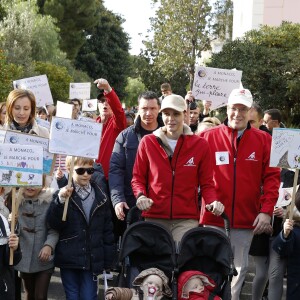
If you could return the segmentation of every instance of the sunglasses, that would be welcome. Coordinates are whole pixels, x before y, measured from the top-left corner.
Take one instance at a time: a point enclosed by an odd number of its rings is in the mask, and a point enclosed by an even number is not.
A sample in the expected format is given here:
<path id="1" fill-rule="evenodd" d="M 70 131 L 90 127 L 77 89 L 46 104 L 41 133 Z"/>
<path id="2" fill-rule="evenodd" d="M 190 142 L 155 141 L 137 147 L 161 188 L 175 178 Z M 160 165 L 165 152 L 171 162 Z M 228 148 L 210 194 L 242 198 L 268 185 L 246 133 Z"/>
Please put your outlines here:
<path id="1" fill-rule="evenodd" d="M 92 175 L 94 173 L 95 169 L 93 168 L 78 168 L 73 170 L 75 170 L 75 171 L 78 175 L 82 175 L 86 173 L 84 172 L 87 172 L 87 174 Z"/>

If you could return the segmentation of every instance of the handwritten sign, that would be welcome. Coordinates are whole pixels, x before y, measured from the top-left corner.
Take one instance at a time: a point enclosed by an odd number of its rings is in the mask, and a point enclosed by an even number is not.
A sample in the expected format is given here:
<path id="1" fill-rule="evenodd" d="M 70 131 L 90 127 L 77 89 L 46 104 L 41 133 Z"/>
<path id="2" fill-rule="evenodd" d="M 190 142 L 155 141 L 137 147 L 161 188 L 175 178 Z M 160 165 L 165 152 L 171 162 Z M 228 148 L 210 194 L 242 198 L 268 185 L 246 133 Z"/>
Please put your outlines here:
<path id="1" fill-rule="evenodd" d="M 91 82 L 87 82 L 85 83 L 70 83 L 69 92 L 69 99 L 73 99 L 75 98 L 82 99 L 90 99 Z"/>
<path id="2" fill-rule="evenodd" d="M 15 89 L 19 88 L 23 89 L 27 89 L 31 91 L 35 95 L 36 101 L 36 106 L 39 107 L 43 106 L 46 104 L 53 104 L 53 100 L 50 88 L 47 77 L 46 75 L 41 75 L 39 76 L 31 77 L 13 81 L 14 90 Z"/>
<path id="3" fill-rule="evenodd" d="M 299 169 L 300 167 L 300 129 L 280 128 L 274 128 L 272 135 L 272 141 L 270 161 L 270 167 L 276 167 L 286 168 Z"/>
<path id="4" fill-rule="evenodd" d="M 82 105 L 82 111 L 96 111 L 97 109 L 97 99 L 90 99 L 88 100 L 83 100 Z"/>
<path id="5" fill-rule="evenodd" d="M 49 140 L 48 138 L 40 137 L 35 135 L 25 134 L 20 132 L 12 131 L 7 131 L 5 138 L 4 143 L 17 145 L 15 144 L 26 145 L 37 145 L 43 147 L 43 173 L 50 175 L 52 174 L 55 161 L 55 159 L 54 154 L 50 153 L 48 150 Z"/>
<path id="6" fill-rule="evenodd" d="M 231 91 L 236 88 L 239 88 L 241 83 L 242 71 L 222 69 L 212 68 L 200 66 L 201 67 L 197 67 L 195 72 L 192 93 L 195 99 L 206 100 L 212 101 L 211 109 L 215 109 L 227 105 L 228 98 Z"/>
<path id="7" fill-rule="evenodd" d="M 72 117 L 73 105 L 71 104 L 66 103 L 59 101 L 57 101 L 56 114 L 57 117 L 66 118 L 71 119 Z"/>
<path id="8" fill-rule="evenodd" d="M 13 186 L 11 187 L 19 186 L 42 186 L 43 168 L 43 148 L 40 146 L 33 146 L 14 144 L 16 145 L 6 144 L 0 144 L 0 186 Z"/>
<path id="9" fill-rule="evenodd" d="M 54 117 L 51 123 L 50 134 L 49 151 L 52 153 L 60 154 L 93 158 L 97 158 L 99 150 L 102 131 L 102 124 L 99 123 L 85 122 L 78 120 L 72 120 Z"/>

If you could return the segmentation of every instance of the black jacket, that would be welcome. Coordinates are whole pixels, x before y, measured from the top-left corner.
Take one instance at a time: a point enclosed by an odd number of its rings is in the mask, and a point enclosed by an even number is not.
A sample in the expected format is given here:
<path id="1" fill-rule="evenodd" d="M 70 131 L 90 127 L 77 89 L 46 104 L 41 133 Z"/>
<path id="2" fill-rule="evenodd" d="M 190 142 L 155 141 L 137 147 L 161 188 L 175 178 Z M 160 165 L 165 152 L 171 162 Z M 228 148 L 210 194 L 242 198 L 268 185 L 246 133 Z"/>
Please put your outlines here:
<path id="1" fill-rule="evenodd" d="M 56 229 L 59 233 L 59 241 L 55 249 L 54 264 L 60 268 L 66 268 L 87 270 L 91 270 L 94 274 L 98 274 L 102 273 L 103 269 L 107 269 L 111 267 L 114 254 L 114 243 L 113 228 L 108 198 L 101 188 L 91 181 L 93 189 L 94 187 L 96 197 L 91 209 L 89 223 L 87 222 L 82 205 L 81 200 L 74 190 L 70 198 L 67 213 L 67 217 L 66 221 L 62 221 L 64 205 L 59 202 L 58 195 L 58 191 L 54 194 L 53 199 L 48 211 L 47 220 L 51 228 Z"/>

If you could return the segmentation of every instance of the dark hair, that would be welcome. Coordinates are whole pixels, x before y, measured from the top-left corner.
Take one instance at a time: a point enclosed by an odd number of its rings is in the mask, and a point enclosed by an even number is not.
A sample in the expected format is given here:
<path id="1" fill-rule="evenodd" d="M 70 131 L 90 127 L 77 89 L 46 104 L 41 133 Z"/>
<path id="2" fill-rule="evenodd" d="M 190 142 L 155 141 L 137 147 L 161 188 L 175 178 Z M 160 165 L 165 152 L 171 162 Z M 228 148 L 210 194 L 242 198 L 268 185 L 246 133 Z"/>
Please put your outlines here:
<path id="1" fill-rule="evenodd" d="M 264 114 L 266 114 L 270 115 L 272 120 L 277 120 L 279 124 L 281 121 L 281 114 L 280 110 L 276 109 L 269 109 L 265 111 L 264 110 Z"/>
<path id="2" fill-rule="evenodd" d="M 46 109 L 44 108 L 46 107 L 38 107 L 36 110 L 36 112 L 38 115 L 42 113 L 46 113 L 44 114 L 48 115 L 48 113 Z"/>
<path id="3" fill-rule="evenodd" d="M 69 104 L 73 104 L 73 102 L 78 102 L 79 106 L 81 106 L 81 102 L 78 98 L 74 98 L 69 100 Z"/>
<path id="4" fill-rule="evenodd" d="M 100 92 L 97 96 L 98 103 L 99 101 L 102 102 L 106 101 L 106 96 L 105 98 L 104 90 L 100 90 Z"/>
<path id="5" fill-rule="evenodd" d="M 263 119 L 263 111 L 261 107 L 256 103 L 253 103 L 251 107 L 252 108 L 257 112 L 259 119 Z"/>
<path id="6" fill-rule="evenodd" d="M 161 85 L 161 90 L 166 90 L 171 91 L 171 85 L 168 83 L 164 83 L 162 84 Z"/>
<path id="7" fill-rule="evenodd" d="M 142 98 L 147 100 L 156 99 L 157 101 L 157 103 L 160 107 L 160 102 L 158 97 L 156 93 L 152 91 L 146 91 L 142 93 L 138 96 L 138 104 L 140 103 L 140 99 Z"/>

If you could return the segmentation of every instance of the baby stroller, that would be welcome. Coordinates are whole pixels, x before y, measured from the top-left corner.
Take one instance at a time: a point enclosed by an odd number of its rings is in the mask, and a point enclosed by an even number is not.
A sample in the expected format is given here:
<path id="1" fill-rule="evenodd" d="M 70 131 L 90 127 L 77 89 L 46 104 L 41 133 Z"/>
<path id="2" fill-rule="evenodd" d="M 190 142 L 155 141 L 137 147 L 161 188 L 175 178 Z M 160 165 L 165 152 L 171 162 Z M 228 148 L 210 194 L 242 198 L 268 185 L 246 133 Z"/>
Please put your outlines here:
<path id="1" fill-rule="evenodd" d="M 132 287 L 131 284 L 134 278 L 142 271 L 149 268 L 157 268 L 163 271 L 172 283 L 176 265 L 176 254 L 175 245 L 171 233 L 164 227 L 151 222 L 139 221 L 132 224 L 131 223 L 132 218 L 137 218 L 137 214 L 141 214 L 138 208 L 134 207 L 129 212 L 126 221 L 129 226 L 124 233 L 119 254 L 119 260 L 121 268 L 118 280 L 118 287 Z M 177 291 L 176 285 L 172 290 Z"/>
<path id="2" fill-rule="evenodd" d="M 225 234 L 220 230 L 208 227 L 200 227 L 192 229 L 185 233 L 179 246 L 177 261 L 178 272 L 181 273 L 185 271 L 194 270 L 200 271 L 210 276 L 216 282 L 216 287 L 213 292 L 213 293 L 219 296 L 224 300 L 228 300 L 231 299 L 231 290 L 230 286 L 232 278 L 236 273 L 233 262 L 233 254 L 230 242 L 230 237 L 229 222 L 227 217 L 224 213 L 222 216 L 224 218 L 226 234 Z"/>
<path id="3" fill-rule="evenodd" d="M 171 233 L 164 227 L 152 222 L 138 221 L 131 224 L 132 218 L 137 218 L 137 214 L 141 212 L 135 207 L 130 210 L 126 219 L 128 226 L 124 234 L 119 253 L 119 260 L 121 268 L 118 280 L 118 287 L 130 287 L 133 280 L 141 271 L 152 267 L 160 269 L 168 276 L 173 293 L 173 300 L 177 300 L 177 277 L 179 273 L 190 270 L 198 270 L 210 276 L 216 283 L 216 288 L 213 292 L 226 300 L 231 299 L 230 281 L 234 274 L 233 257 L 230 242 L 229 222 L 225 215 L 225 228 L 228 236 L 219 230 L 206 227 L 200 227 L 192 229 L 185 233 L 180 244 L 176 247 Z"/>

